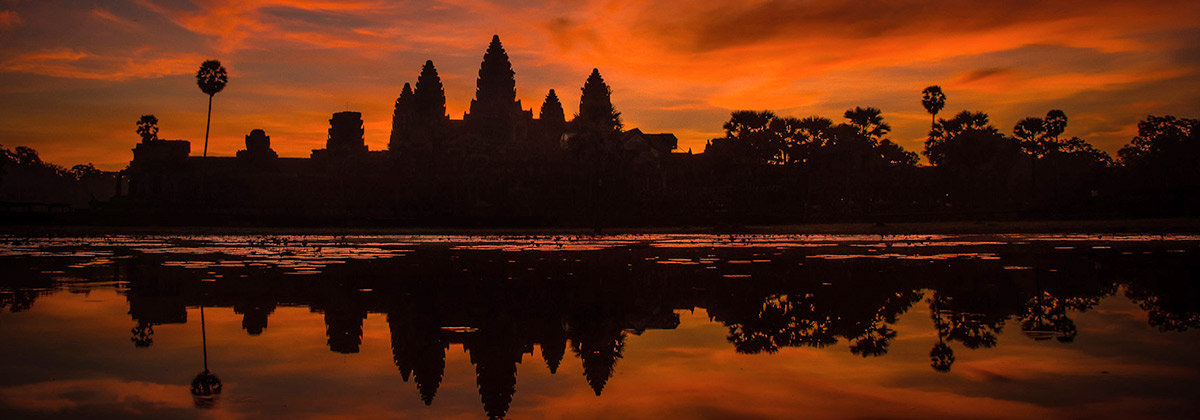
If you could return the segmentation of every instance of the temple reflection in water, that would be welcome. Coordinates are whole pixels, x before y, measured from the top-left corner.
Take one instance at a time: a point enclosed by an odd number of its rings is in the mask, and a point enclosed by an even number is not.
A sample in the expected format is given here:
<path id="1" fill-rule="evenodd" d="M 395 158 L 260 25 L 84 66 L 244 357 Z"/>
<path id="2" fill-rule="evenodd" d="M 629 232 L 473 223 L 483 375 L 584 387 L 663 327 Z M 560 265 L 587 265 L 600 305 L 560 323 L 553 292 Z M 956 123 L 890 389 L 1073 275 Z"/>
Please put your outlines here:
<path id="1" fill-rule="evenodd" d="M 284 307 L 302 307 L 323 315 L 328 350 L 351 356 L 364 347 L 364 320 L 377 316 L 385 317 L 395 369 L 425 405 L 436 405 L 439 388 L 447 378 L 447 350 L 458 346 L 468 353 L 483 410 L 489 418 L 504 418 L 515 402 L 518 364 L 538 357 L 552 375 L 566 362 L 583 365 L 579 382 L 600 397 L 624 358 L 626 338 L 652 330 L 675 329 L 682 311 L 701 309 L 727 330 L 726 340 L 740 354 L 767 354 L 791 347 L 833 348 L 866 358 L 886 356 L 895 339 L 922 339 L 928 347 L 930 370 L 952 372 L 958 351 L 1003 347 L 998 337 L 1006 328 L 1036 339 L 1070 343 L 1082 334 L 1071 318 L 1096 307 L 1102 299 L 1120 293 L 1144 310 L 1150 326 L 1166 333 L 1200 326 L 1197 287 L 1185 280 L 1200 277 L 1196 241 L 1085 243 L 1042 242 L 942 243 L 917 239 L 806 244 L 746 238 L 712 238 L 712 243 L 684 247 L 670 240 L 637 239 L 559 251 L 569 240 L 543 238 L 530 245 L 514 240 L 496 245 L 442 241 L 389 243 L 375 239 L 277 240 L 273 243 L 209 243 L 201 237 L 161 243 L 19 244 L 5 249 L 2 306 L 12 312 L 33 309 L 40 295 L 70 288 L 117 287 L 128 301 L 130 347 L 151 348 L 162 345 L 155 327 L 188 322 L 189 308 L 232 308 L 249 336 L 270 335 L 273 313 Z M 928 317 L 929 336 L 901 337 L 896 330 L 897 318 L 907 313 Z M 514 247 L 542 247 L 538 251 L 512 252 Z M 343 258 L 357 253 L 374 254 L 370 259 Z M 224 255 L 234 248 L 244 255 Z"/>

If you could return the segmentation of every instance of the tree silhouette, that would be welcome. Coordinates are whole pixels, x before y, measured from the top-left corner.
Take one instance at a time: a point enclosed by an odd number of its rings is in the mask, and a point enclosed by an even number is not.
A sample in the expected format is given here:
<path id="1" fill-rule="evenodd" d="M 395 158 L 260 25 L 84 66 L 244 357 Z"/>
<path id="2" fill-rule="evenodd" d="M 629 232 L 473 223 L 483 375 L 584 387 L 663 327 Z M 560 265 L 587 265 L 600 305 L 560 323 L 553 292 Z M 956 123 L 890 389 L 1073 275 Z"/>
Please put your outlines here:
<path id="1" fill-rule="evenodd" d="M 935 126 L 925 144 L 925 149 L 924 153 L 933 165 L 940 166 L 960 160 L 965 164 L 975 160 L 988 159 L 987 150 L 993 148 L 1006 139 L 996 128 L 990 125 L 987 114 L 979 112 L 962 111 L 950 120 L 941 119 Z"/>
<path id="2" fill-rule="evenodd" d="M 933 85 L 925 88 L 922 92 L 922 104 L 926 111 L 931 114 L 931 122 L 932 126 L 936 126 L 936 116 L 940 110 L 944 108 L 946 100 L 946 96 L 940 87 L 941 86 Z"/>
<path id="3" fill-rule="evenodd" d="M 1067 126 L 1067 117 L 1063 111 L 1055 109 L 1048 112 L 1045 118 L 1028 117 L 1019 121 L 1013 128 L 1013 135 L 1020 141 L 1022 149 L 1036 157 L 1041 157 L 1060 151 L 1066 146 L 1059 138 Z"/>
<path id="4" fill-rule="evenodd" d="M 1067 125 L 1067 116 L 1062 110 L 1055 109 L 1048 111 L 1044 121 L 1044 126 L 1047 138 L 1057 141 L 1058 137 L 1064 132 Z"/>
<path id="5" fill-rule="evenodd" d="M 773 121 L 777 120 L 777 116 L 771 111 L 736 111 L 731 114 L 730 120 L 722 126 L 726 133 L 726 138 L 746 146 L 755 155 L 757 163 L 772 164 L 784 163 L 786 159 L 783 140 L 776 130 L 783 126 L 778 125 L 772 126 Z"/>
<path id="6" fill-rule="evenodd" d="M 215 94 L 223 90 L 228 81 L 227 71 L 218 60 L 207 60 L 202 63 L 196 75 L 197 83 L 202 92 L 209 96 L 208 115 L 206 122 L 206 127 L 205 142 L 203 152 L 203 157 L 207 157 L 207 149 L 211 120 L 212 99 Z"/>
<path id="7" fill-rule="evenodd" d="M 1026 152 L 1036 156 L 1043 155 L 1045 151 L 1041 144 L 1041 140 L 1045 134 L 1045 122 L 1042 118 L 1032 117 L 1028 117 L 1017 122 L 1013 129 L 1013 135 L 1020 141 L 1023 148 Z"/>
<path id="8" fill-rule="evenodd" d="M 1119 150 L 1118 155 L 1121 163 L 1127 166 L 1136 166 L 1148 164 L 1170 165 L 1179 159 L 1195 159 L 1196 154 L 1188 152 L 1197 150 L 1200 145 L 1200 120 L 1184 118 L 1179 119 L 1169 115 L 1163 117 L 1149 116 L 1144 120 L 1138 123 L 1138 134 L 1130 143 Z"/>
<path id="9" fill-rule="evenodd" d="M 867 108 L 857 107 L 845 112 L 844 117 L 848 120 L 850 125 L 857 129 L 859 134 L 871 140 L 872 144 L 877 144 L 882 137 L 890 131 L 890 125 L 884 122 L 881 114 L 881 110 L 870 107 Z"/>
<path id="10" fill-rule="evenodd" d="M 1152 214 L 1165 215 L 1184 215 L 1195 216 L 1200 208 L 1200 120 L 1184 118 L 1149 116 L 1138 124 L 1138 134 L 1130 143 L 1119 150 L 1118 155 L 1128 178 L 1124 180 L 1126 195 L 1130 196 L 1130 206 L 1145 206 L 1149 202 Z"/>
<path id="11" fill-rule="evenodd" d="M 103 172 L 96 168 L 91 162 L 87 164 L 76 164 L 66 171 L 71 177 L 77 181 L 86 179 L 86 178 L 98 176 L 103 174 Z"/>
<path id="12" fill-rule="evenodd" d="M 136 132 L 141 136 L 143 142 L 154 140 L 157 140 L 158 126 L 157 128 L 158 119 L 153 115 L 143 115 L 138 119 Z"/>

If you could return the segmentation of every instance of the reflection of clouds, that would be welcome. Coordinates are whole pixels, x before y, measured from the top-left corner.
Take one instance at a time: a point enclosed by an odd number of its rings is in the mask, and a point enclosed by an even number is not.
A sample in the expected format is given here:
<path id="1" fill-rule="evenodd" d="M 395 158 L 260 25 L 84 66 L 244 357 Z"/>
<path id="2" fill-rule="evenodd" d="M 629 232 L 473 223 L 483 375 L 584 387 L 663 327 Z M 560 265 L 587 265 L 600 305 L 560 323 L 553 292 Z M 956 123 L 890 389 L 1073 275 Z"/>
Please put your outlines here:
<path id="1" fill-rule="evenodd" d="M 155 383 L 114 379 L 81 379 L 44 382 L 4 388 L 0 388 L 0 399 L 4 406 L 25 411 L 51 413 L 69 410 L 112 410 L 123 411 L 132 416 L 145 415 L 141 410 L 184 409 L 192 407 L 192 398 L 186 385 L 167 385 Z"/>

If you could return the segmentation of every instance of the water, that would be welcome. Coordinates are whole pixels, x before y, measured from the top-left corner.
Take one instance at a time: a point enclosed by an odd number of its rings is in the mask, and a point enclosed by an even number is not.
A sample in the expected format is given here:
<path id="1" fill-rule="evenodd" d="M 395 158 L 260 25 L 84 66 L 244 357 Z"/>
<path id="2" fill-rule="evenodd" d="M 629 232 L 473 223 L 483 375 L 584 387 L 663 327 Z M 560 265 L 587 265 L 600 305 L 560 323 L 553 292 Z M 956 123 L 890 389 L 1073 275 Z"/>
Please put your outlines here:
<path id="1" fill-rule="evenodd" d="M 498 237 L 450 236 L 192 236 L 3 237 L 0 258 L 0 418 L 632 418 L 891 418 L 1193 418 L 1200 401 L 1200 284 L 1200 237 L 1184 235 L 910 235 L 733 236 L 673 235 Z"/>

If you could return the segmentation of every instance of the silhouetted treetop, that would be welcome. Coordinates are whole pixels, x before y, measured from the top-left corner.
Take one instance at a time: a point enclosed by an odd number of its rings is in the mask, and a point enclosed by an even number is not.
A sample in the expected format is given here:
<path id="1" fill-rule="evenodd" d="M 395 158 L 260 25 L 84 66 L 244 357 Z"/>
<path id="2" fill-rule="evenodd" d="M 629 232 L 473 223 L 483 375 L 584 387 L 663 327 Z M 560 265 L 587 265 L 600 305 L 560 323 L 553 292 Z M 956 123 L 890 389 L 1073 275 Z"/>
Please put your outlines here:
<path id="1" fill-rule="evenodd" d="M 1025 143 L 1032 142 L 1040 138 L 1045 132 L 1045 122 L 1042 118 L 1032 117 L 1027 117 L 1017 122 L 1013 129 L 1013 136 Z"/>
<path id="2" fill-rule="evenodd" d="M 157 140 L 158 126 L 157 128 L 158 119 L 153 115 L 142 115 L 137 122 L 137 127 L 136 131 L 141 137 L 143 142 L 154 140 Z"/>
<path id="3" fill-rule="evenodd" d="M 87 164 L 78 164 L 73 166 L 67 170 L 67 173 L 76 180 L 80 180 L 91 177 L 102 175 L 103 172 L 96 168 L 91 162 Z"/>
<path id="4" fill-rule="evenodd" d="M 1048 112 L 1044 120 L 1046 136 L 1049 138 L 1057 140 L 1058 137 L 1064 132 L 1067 125 L 1067 116 L 1062 110 L 1055 109 L 1048 111 Z"/>
<path id="5" fill-rule="evenodd" d="M 1133 166 L 1145 164 L 1160 163 L 1165 160 L 1191 157 L 1195 159 L 1197 148 L 1200 148 L 1200 140 L 1197 129 L 1200 128 L 1200 120 L 1184 118 L 1180 119 L 1170 115 L 1162 117 L 1150 116 L 1138 123 L 1138 135 L 1133 138 L 1130 143 L 1119 150 L 1118 155 L 1121 162 L 1126 165 Z"/>
<path id="6" fill-rule="evenodd" d="M 1050 154 L 1085 152 L 1098 158 L 1102 153 L 1081 139 L 1075 138 L 1064 141 L 1058 137 L 1064 132 L 1067 125 L 1067 116 L 1063 111 L 1055 109 L 1048 112 L 1045 118 L 1027 117 L 1017 122 L 1013 129 L 1013 136 L 1019 141 L 1022 148 L 1025 152 L 1036 157 L 1043 157 Z M 1105 158 L 1100 160 L 1109 160 Z"/>
<path id="7" fill-rule="evenodd" d="M 413 98 L 413 102 L 417 118 L 424 122 L 437 121 L 447 119 L 446 110 L 446 100 L 443 86 L 432 60 L 427 60 L 417 81 Z"/>
<path id="8" fill-rule="evenodd" d="M 539 111 L 539 118 L 544 121 L 551 122 L 561 123 L 565 122 L 565 113 L 562 105 L 556 94 L 554 89 L 550 89 Z"/>
<path id="9" fill-rule="evenodd" d="M 934 166 L 942 166 L 950 158 L 961 159 L 963 163 L 987 158 L 986 154 L 998 151 L 996 147 L 1003 147 L 1006 137 L 990 124 L 987 114 L 980 112 L 962 111 L 949 120 L 939 119 L 931 133 L 931 137 L 926 141 L 924 154 Z"/>
<path id="10" fill-rule="evenodd" d="M 779 132 L 773 128 L 780 129 L 785 128 L 786 124 L 777 124 L 772 128 L 772 123 L 778 117 L 771 111 L 736 111 L 731 113 L 730 120 L 723 125 L 726 135 L 726 139 L 730 139 L 749 148 L 757 162 L 778 164 L 785 162 L 784 142 Z"/>
<path id="11" fill-rule="evenodd" d="M 869 107 L 867 108 L 857 107 L 845 112 L 844 117 L 848 120 L 850 125 L 854 127 L 858 130 L 859 134 L 869 139 L 873 142 L 877 142 L 890 131 L 890 125 L 884 122 L 881 114 L 881 110 Z"/>
<path id="12" fill-rule="evenodd" d="M 835 124 L 830 119 L 814 116 L 801 119 L 780 117 L 769 111 L 735 111 L 723 126 L 726 133 L 724 138 L 710 141 L 705 153 L 711 149 L 715 157 L 726 162 L 752 163 L 779 165 L 815 165 L 832 170 L 861 170 L 870 167 L 915 165 L 918 159 L 915 153 L 906 151 L 894 142 L 882 138 L 890 129 L 878 109 L 856 107 L 845 112 L 849 124 Z"/>
<path id="13" fill-rule="evenodd" d="M 202 92 L 210 96 L 212 96 L 222 91 L 228 82 L 228 78 L 227 71 L 218 60 L 206 60 L 201 65 L 196 75 L 197 83 Z"/>
<path id="14" fill-rule="evenodd" d="M 933 85 L 925 88 L 922 92 L 922 105 L 931 116 L 934 125 L 936 125 L 936 116 L 940 110 L 944 108 L 946 100 L 946 96 L 940 87 L 941 86 Z"/>
<path id="15" fill-rule="evenodd" d="M 919 161 L 919 157 L 916 152 L 908 151 L 901 146 L 888 139 L 884 139 L 879 142 L 876 148 L 881 158 L 886 162 L 892 165 L 903 166 L 915 166 Z"/>

